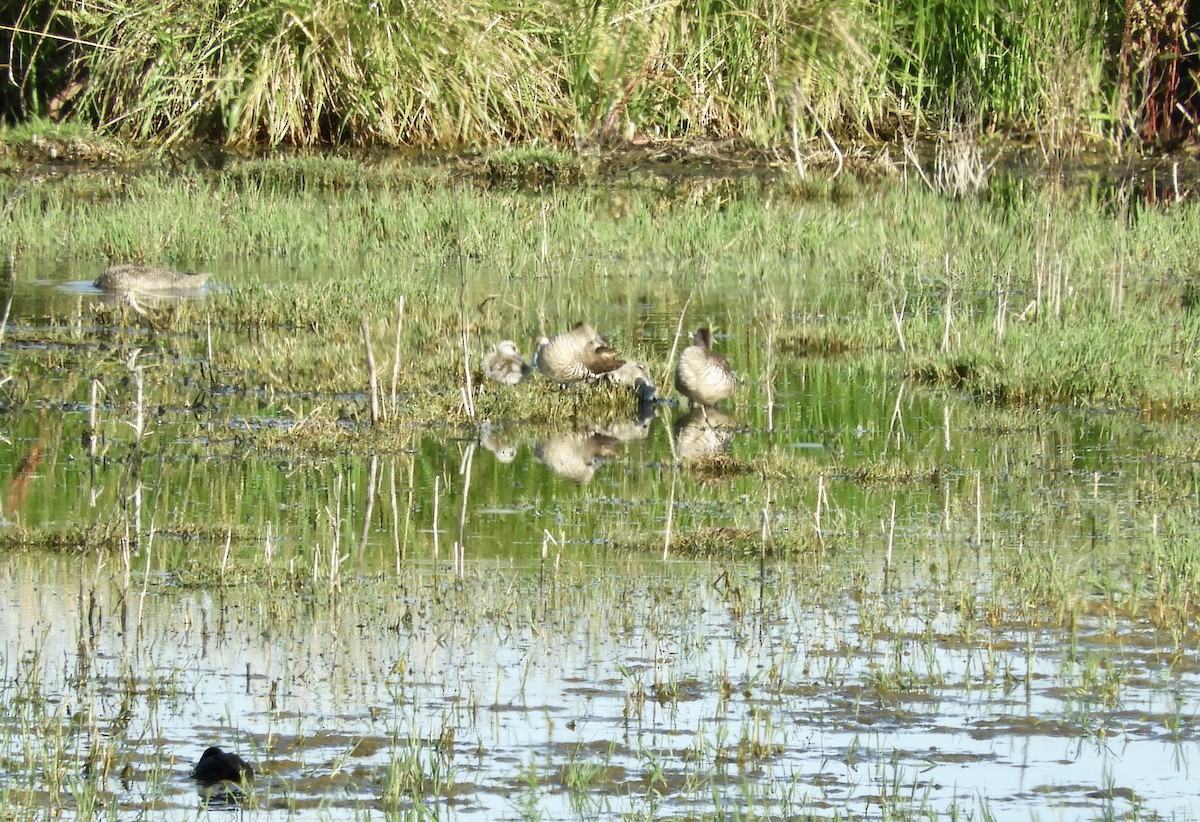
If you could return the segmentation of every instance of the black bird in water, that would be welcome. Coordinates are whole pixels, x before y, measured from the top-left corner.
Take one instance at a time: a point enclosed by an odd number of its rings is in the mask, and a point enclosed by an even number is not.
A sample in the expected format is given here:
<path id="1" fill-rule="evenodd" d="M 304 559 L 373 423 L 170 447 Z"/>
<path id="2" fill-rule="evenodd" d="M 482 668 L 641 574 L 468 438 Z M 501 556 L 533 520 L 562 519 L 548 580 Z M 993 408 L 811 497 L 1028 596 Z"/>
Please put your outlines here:
<path id="1" fill-rule="evenodd" d="M 212 784 L 224 781 L 232 781 L 236 782 L 253 779 L 254 773 L 252 767 L 245 761 L 235 754 L 225 752 L 218 747 L 209 747 L 203 753 L 191 773 L 191 777 L 202 783 Z"/>

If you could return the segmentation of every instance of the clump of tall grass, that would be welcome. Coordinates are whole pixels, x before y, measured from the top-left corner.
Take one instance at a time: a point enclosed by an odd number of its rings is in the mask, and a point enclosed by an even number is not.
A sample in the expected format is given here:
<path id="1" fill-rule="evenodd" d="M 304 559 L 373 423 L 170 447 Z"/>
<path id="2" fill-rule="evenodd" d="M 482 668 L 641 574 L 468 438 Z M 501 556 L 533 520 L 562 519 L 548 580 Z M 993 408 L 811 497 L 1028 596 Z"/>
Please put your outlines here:
<path id="1" fill-rule="evenodd" d="M 78 70 L 90 77 L 81 104 L 105 122 L 138 137 L 158 136 L 169 142 L 201 135 L 232 143 L 312 145 L 333 142 L 458 146 L 501 134 L 514 138 L 535 134 L 560 135 L 559 77 L 539 59 L 538 34 L 554 24 L 539 7 L 511 16 L 498 6 L 450 2 L 346 4 L 336 2 L 233 4 L 221 1 L 148 3 L 125 0 L 102 0 L 61 9 L 81 38 L 92 45 L 80 50 Z"/>
<path id="2" fill-rule="evenodd" d="M 838 142 L 935 131 L 945 119 L 1037 131 L 1049 123 L 1052 143 L 1063 142 L 1105 120 L 1112 96 L 1107 45 L 1121 29 L 1104 0 L 1078 0 L 1047 6 L 1028 0 L 848 0 L 705 0 L 688 4 L 563 0 L 464 2 L 460 0 L 384 0 L 366 5 L 317 0 L 311 3 L 115 0 L 60 5 L 50 0 L 25 0 L 24 7 L 66 33 L 73 60 L 58 84 L 83 88 L 69 103 L 78 115 L 131 135 L 172 142 L 197 137 L 237 144 L 374 144 L 458 148 L 539 140 L 561 145 L 647 139 L 727 140 L 758 147 L 790 146 L 801 163 L 801 142 L 818 141 L 839 154 Z"/>

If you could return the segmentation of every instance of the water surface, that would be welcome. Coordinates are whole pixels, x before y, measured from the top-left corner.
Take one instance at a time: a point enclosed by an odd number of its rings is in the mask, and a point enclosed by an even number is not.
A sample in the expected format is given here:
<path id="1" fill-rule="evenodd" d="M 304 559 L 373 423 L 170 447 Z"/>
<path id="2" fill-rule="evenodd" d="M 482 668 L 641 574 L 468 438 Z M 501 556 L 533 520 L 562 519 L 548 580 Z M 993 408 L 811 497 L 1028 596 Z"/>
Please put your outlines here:
<path id="1" fill-rule="evenodd" d="M 298 426 L 315 406 L 361 409 L 366 397 L 148 381 L 143 438 L 136 442 L 130 386 L 114 386 L 92 406 L 90 375 L 75 370 L 76 345 L 95 357 L 128 356 L 118 330 L 96 345 L 85 269 L 29 264 L 14 294 L 2 364 L 19 353 L 43 365 L 42 378 L 5 385 L 2 528 L 11 533 L 107 531 L 115 548 L 83 553 L 12 549 L 0 561 L 4 795 L 10 803 L 83 817 L 93 801 L 113 812 L 188 819 L 207 805 L 186 772 L 210 743 L 237 750 L 262 772 L 244 806 L 261 815 L 319 810 L 334 819 L 399 812 L 459 819 L 844 815 L 889 818 L 962 812 L 1008 818 L 1193 818 L 1198 684 L 1194 634 L 1119 603 L 1126 578 L 1057 613 L 1053 592 L 1012 583 L 1120 566 L 1116 558 L 1154 539 L 1164 510 L 1195 511 L 1195 483 L 1166 503 L 1146 493 L 1195 471 L 1175 458 L 1179 438 L 1195 439 L 1186 423 L 1145 420 L 1121 410 L 1010 412 L 914 383 L 896 358 L 779 354 L 767 393 L 767 328 L 740 297 L 699 299 L 690 318 L 717 328 L 717 344 L 745 376 L 742 390 L 710 417 L 694 415 L 671 394 L 648 415 L 612 397 L 564 422 L 520 418 L 422 428 L 378 449 L 263 449 L 253 431 Z M 596 305 L 593 319 L 618 345 L 666 360 L 685 296 L 657 303 L 651 296 Z M 279 275 L 244 265 L 215 272 L 219 284 Z M 203 339 L 172 341 L 172 357 L 203 357 Z M 604 261 L 632 280 L 644 261 Z M 531 337 L 533 317 L 516 324 L 512 337 Z M 85 435 L 99 416 L 95 453 Z"/>

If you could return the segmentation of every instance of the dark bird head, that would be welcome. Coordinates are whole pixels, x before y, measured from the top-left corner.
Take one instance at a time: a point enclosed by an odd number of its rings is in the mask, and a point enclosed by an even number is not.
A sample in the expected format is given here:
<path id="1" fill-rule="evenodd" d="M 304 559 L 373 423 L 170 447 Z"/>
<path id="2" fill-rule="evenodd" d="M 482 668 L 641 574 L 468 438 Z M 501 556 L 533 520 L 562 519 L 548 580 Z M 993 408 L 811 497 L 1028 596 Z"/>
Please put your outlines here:
<path id="1" fill-rule="evenodd" d="M 191 773 L 192 778 L 204 783 L 214 783 L 224 781 L 239 781 L 243 779 L 249 780 L 253 778 L 254 773 L 251 766 L 235 754 L 224 752 L 221 748 L 213 746 L 205 750 Z"/>

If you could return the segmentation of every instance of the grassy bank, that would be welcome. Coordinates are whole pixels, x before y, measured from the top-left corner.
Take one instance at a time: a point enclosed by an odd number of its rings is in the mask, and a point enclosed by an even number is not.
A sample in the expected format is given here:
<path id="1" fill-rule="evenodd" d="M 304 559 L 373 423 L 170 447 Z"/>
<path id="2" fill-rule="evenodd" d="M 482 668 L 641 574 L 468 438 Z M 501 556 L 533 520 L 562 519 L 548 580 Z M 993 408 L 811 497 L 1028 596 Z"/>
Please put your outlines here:
<path id="1" fill-rule="evenodd" d="M 1125 16 L 1126 4 L 1113 0 L 1076 0 L 1048 5 L 1030 0 L 853 0 L 835 3 L 824 0 L 707 0 L 697 3 L 543 0 L 536 2 L 429 0 L 362 4 L 114 1 L 84 4 L 28 0 L 0 20 L 0 40 L 12 46 L 14 72 L 3 92 L 13 113 L 66 115 L 122 134 L 172 143 L 196 138 L 240 145 L 358 144 L 458 148 L 537 140 L 570 146 L 632 141 L 728 141 L 789 157 L 809 149 L 926 135 L 954 126 L 978 134 L 1031 135 L 1046 152 L 1123 143 L 1131 134 L 1172 140 L 1194 106 L 1187 73 L 1197 67 L 1182 3 L 1168 3 L 1159 17 Z M 1158 75 L 1185 78 L 1171 85 Z"/>
<path id="2" fill-rule="evenodd" d="M 618 190 L 570 189 L 534 195 L 446 177 L 436 170 L 414 172 L 339 160 L 319 166 L 301 159 L 288 163 L 236 162 L 217 174 L 75 177 L 43 186 L 0 180 L 18 281 L 24 260 L 84 259 L 93 277 L 110 261 L 137 260 L 213 270 L 221 286 L 204 302 L 161 307 L 144 316 L 101 308 L 99 333 L 112 322 L 159 348 L 163 329 L 185 357 L 213 344 L 219 369 L 238 386 L 287 391 L 356 392 L 367 384 L 360 323 L 366 312 L 377 352 L 392 351 L 397 303 L 404 296 L 413 322 L 406 328 L 404 377 L 409 388 L 430 395 L 421 413 L 456 420 L 464 411 L 450 374 L 461 374 L 460 331 L 465 323 L 476 348 L 510 336 L 528 350 L 536 337 L 585 317 L 627 335 L 620 347 L 648 364 L 664 383 L 673 328 L 646 328 L 640 305 L 675 318 L 690 298 L 692 315 L 755 317 L 775 329 L 776 356 L 842 351 L 879 352 L 898 370 L 994 402 L 1023 405 L 1103 405 L 1172 412 L 1200 410 L 1192 353 L 1200 347 L 1192 240 L 1196 206 L 1143 210 L 1119 192 L 998 187 L 969 204 L 933 193 L 918 184 L 858 184 L 852 204 L 843 203 L 843 191 L 792 180 L 695 180 L 671 186 L 653 178 Z M 511 417 L 504 404 L 522 401 L 518 391 L 485 400 L 496 417 Z M 744 354 L 756 370 L 770 354 L 748 344 Z M 81 322 L 59 332 L 68 337 L 93 334 Z M 265 279 L 238 272 L 265 267 L 277 273 Z"/>

